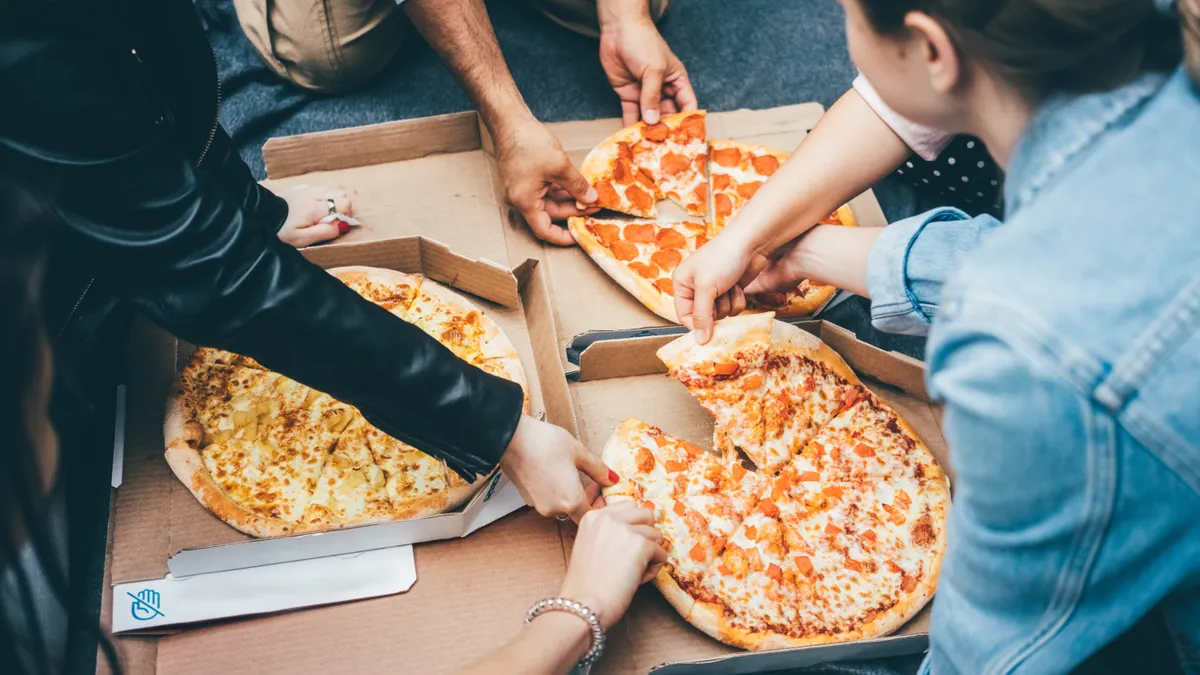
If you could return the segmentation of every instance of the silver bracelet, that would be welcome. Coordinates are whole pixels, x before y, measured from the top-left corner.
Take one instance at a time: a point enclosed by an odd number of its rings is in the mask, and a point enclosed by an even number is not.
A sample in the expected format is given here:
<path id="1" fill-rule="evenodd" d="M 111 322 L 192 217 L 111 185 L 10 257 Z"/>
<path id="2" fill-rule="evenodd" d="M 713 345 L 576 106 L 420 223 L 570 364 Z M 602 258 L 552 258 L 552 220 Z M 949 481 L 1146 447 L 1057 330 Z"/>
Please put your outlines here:
<path id="1" fill-rule="evenodd" d="M 525 618 L 525 623 L 529 623 L 542 614 L 551 611 L 561 611 L 573 614 L 583 619 L 589 624 L 592 636 L 592 642 L 591 647 L 577 665 L 577 667 L 589 666 L 599 659 L 604 650 L 606 639 L 605 633 L 595 613 L 585 605 L 566 598 L 548 598 L 535 603 L 528 611 Z"/>

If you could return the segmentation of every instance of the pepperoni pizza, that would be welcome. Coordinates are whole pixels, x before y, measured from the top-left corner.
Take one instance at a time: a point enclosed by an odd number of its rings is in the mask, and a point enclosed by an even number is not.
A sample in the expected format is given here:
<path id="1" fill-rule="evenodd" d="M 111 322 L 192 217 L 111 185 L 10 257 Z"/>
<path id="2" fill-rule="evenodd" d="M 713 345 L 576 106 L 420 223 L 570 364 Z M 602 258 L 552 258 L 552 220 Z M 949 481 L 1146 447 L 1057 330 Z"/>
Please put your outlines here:
<path id="1" fill-rule="evenodd" d="M 686 335 L 660 349 L 659 358 L 715 416 L 714 445 L 725 453 L 719 457 L 631 418 L 620 425 L 601 455 L 623 478 L 604 492 L 607 500 L 631 499 L 653 511 L 669 555 L 654 583 L 685 620 L 723 643 L 758 650 L 848 641 L 885 635 L 899 628 L 928 602 L 936 588 L 944 548 L 950 485 L 934 457 L 903 419 L 863 387 L 843 361 L 818 339 L 765 313 L 718 321 L 712 340 L 702 347 Z M 755 464 L 750 469 L 739 461 L 740 450 Z"/>
<path id="2" fill-rule="evenodd" d="M 636 123 L 598 145 L 585 160 L 581 171 L 597 190 L 599 207 L 644 218 L 658 218 L 657 202 L 669 197 L 695 216 L 710 216 L 702 231 L 688 241 L 695 245 L 670 247 L 666 256 L 674 258 L 676 252 L 686 255 L 717 235 L 789 157 L 787 153 L 752 144 L 725 140 L 706 140 L 704 111 L 668 115 L 656 125 Z M 666 267 L 655 265 L 640 247 L 638 256 L 630 244 L 657 246 L 657 242 L 642 242 L 615 237 L 607 239 L 596 234 L 595 229 L 622 233 L 623 221 L 577 217 L 568 224 L 583 249 L 621 286 L 663 319 L 676 323 L 671 275 L 678 261 Z M 747 299 L 750 312 L 774 311 L 780 317 L 806 316 L 818 310 L 835 294 L 836 288 L 802 280 L 795 289 L 784 293 L 759 294 Z M 856 227 L 855 217 L 848 206 L 843 206 L 819 222 Z M 696 223 L 658 223 L 662 228 L 695 230 Z"/>

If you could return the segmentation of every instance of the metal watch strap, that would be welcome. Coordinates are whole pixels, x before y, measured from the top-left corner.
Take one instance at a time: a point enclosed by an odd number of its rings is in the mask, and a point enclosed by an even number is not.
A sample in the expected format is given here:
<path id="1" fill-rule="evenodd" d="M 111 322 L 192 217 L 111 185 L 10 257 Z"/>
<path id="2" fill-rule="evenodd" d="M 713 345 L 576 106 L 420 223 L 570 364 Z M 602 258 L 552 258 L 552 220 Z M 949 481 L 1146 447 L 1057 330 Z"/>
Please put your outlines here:
<path id="1" fill-rule="evenodd" d="M 525 618 L 525 623 L 529 623 L 542 614 L 551 611 L 560 611 L 573 614 L 585 620 L 589 625 L 592 636 L 592 642 L 591 647 L 577 665 L 577 667 L 589 666 L 599 659 L 604 650 L 606 639 L 605 632 L 594 612 L 585 605 L 566 598 L 548 598 L 535 603 L 528 611 Z"/>

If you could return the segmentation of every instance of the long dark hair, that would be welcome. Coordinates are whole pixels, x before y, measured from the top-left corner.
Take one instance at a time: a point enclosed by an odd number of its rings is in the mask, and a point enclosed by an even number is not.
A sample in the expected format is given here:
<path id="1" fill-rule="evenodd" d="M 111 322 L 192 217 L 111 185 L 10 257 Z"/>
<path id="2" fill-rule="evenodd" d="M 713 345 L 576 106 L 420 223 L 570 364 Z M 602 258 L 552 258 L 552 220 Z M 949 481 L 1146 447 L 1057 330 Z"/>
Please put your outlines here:
<path id="1" fill-rule="evenodd" d="M 5 318 L 0 324 L 0 544 L 0 580 L 12 579 L 11 597 L 7 597 L 5 611 L 0 611 L 0 660 L 7 672 L 53 673 L 63 654 L 54 655 L 40 630 L 39 603 L 56 602 L 68 619 L 73 606 L 68 597 L 68 583 L 63 564 L 66 555 L 51 533 L 47 520 L 50 501 L 42 471 L 44 444 L 53 441 L 44 437 L 47 397 L 38 395 L 40 388 L 49 388 L 47 370 L 50 354 L 38 308 L 47 232 L 45 213 L 28 192 L 0 174 L 0 243 L 0 310 Z M 95 625 L 87 627 L 96 636 L 112 672 L 120 673 L 116 650 Z M 54 598 L 35 597 L 34 574 L 43 577 Z M 31 561 L 37 572 L 22 562 Z M 69 626 L 59 627 L 65 636 Z"/>
<path id="2" fill-rule="evenodd" d="M 1177 17 L 1163 11 L 1155 0 L 859 0 L 876 31 L 885 34 L 903 33 L 905 15 L 914 11 L 925 13 L 940 22 L 962 52 L 982 64 L 1020 92 L 1029 102 L 1037 103 L 1054 93 L 1084 93 L 1114 89 L 1149 71 L 1167 71 L 1177 66 L 1184 55 L 1193 80 L 1200 85 L 1200 0 L 1177 0 L 1173 11 Z"/>

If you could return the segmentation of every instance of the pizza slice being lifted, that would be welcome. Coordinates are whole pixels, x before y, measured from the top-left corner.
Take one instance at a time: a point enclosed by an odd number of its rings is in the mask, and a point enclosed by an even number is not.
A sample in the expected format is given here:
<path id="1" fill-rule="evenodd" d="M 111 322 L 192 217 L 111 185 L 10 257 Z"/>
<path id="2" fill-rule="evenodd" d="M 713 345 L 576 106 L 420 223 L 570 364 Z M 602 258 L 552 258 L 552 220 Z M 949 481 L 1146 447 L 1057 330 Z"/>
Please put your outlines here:
<path id="1" fill-rule="evenodd" d="M 704 223 L 693 222 L 664 222 L 609 220 L 586 217 L 575 217 L 568 220 L 568 227 L 575 239 L 604 272 L 658 316 L 676 323 L 672 272 L 685 258 L 707 242 Z"/>
<path id="2" fill-rule="evenodd" d="M 657 202 L 668 197 L 696 216 L 704 216 L 707 211 L 708 188 L 706 158 L 707 150 L 704 110 L 666 115 L 656 124 L 651 125 L 641 122 L 627 127 L 595 147 L 584 160 L 581 172 L 598 192 L 597 206 L 641 217 L 657 217 Z"/>

